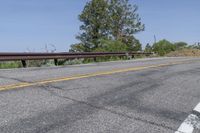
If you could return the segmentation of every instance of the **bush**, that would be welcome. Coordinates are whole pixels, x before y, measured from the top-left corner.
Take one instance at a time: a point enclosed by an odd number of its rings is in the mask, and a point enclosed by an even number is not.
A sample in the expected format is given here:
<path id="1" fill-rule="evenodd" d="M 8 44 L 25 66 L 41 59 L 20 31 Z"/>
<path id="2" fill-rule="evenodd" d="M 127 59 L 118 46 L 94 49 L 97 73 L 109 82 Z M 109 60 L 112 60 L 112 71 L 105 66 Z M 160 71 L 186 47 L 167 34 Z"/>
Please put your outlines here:
<path id="1" fill-rule="evenodd" d="M 188 45 L 187 43 L 183 42 L 178 42 L 174 43 L 176 50 L 178 50 L 186 48 Z"/>
<path id="2" fill-rule="evenodd" d="M 158 55 L 163 56 L 171 52 L 171 51 L 175 51 L 176 49 L 175 45 L 170 42 L 166 40 L 162 40 L 158 42 L 153 45 L 153 52 L 157 53 Z"/>
<path id="3" fill-rule="evenodd" d="M 22 63 L 18 61 L 12 61 L 8 62 L 0 62 L 0 69 L 4 69 L 13 68 L 19 68 L 23 65 L 20 64 Z"/>

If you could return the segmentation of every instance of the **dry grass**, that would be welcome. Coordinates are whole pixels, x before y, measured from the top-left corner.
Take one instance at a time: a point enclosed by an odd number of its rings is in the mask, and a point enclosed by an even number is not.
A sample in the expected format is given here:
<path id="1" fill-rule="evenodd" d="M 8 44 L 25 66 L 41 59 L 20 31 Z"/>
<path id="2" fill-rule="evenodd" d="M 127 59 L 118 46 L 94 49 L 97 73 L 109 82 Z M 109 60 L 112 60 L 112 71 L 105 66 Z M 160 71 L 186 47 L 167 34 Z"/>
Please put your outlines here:
<path id="1" fill-rule="evenodd" d="M 175 51 L 174 51 L 166 55 L 169 57 L 181 57 L 185 56 L 194 57 L 200 57 L 200 50 L 196 49 L 183 49 Z"/>

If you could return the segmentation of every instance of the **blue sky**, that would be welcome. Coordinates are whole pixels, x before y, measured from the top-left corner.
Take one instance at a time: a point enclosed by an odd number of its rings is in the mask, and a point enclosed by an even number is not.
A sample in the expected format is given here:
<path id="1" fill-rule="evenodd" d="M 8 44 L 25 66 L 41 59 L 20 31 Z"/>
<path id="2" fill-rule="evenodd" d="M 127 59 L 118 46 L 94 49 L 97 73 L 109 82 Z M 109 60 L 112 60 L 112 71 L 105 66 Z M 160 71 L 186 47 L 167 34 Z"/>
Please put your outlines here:
<path id="1" fill-rule="evenodd" d="M 56 45 L 57 51 L 67 51 L 70 45 L 79 41 L 74 38 L 80 32 L 79 27 L 81 23 L 78 20 L 78 14 L 80 14 L 85 4 L 89 0 L 0 0 L 0 52 L 23 52 L 27 51 L 38 52 L 45 51 L 45 45 L 48 45 L 49 49 L 53 49 L 50 44 Z M 147 43 L 152 43 L 154 39 L 152 38 L 155 34 L 158 40 L 163 39 L 167 39 L 173 42 L 178 41 L 184 41 L 191 44 L 195 43 L 200 41 L 200 14 L 199 16 L 200 10 L 200 0 L 130 0 L 130 3 L 136 3 L 139 7 L 138 13 L 141 15 L 142 21 L 146 26 L 146 30 L 142 32 L 135 35 L 142 43 L 144 46 Z"/>

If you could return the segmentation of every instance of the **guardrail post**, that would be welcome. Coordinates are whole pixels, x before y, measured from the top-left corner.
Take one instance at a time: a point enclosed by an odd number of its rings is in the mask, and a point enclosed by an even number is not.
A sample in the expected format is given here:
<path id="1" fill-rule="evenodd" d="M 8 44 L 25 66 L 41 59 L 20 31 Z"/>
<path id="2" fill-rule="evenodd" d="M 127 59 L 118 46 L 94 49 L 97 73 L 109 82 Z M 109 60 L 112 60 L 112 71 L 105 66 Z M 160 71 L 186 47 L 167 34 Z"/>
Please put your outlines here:
<path id="1" fill-rule="evenodd" d="M 144 55 L 148 57 L 151 55 L 149 54 Z"/>
<path id="2" fill-rule="evenodd" d="M 58 66 L 58 59 L 54 59 L 54 62 L 55 66 Z"/>
<path id="3" fill-rule="evenodd" d="M 94 58 L 94 62 L 97 62 L 97 58 L 95 56 Z"/>
<path id="4" fill-rule="evenodd" d="M 22 65 L 25 69 L 27 66 L 26 60 L 21 60 Z"/>
<path id="5" fill-rule="evenodd" d="M 131 55 L 128 53 L 126 53 L 126 56 L 129 61 L 131 59 Z"/>

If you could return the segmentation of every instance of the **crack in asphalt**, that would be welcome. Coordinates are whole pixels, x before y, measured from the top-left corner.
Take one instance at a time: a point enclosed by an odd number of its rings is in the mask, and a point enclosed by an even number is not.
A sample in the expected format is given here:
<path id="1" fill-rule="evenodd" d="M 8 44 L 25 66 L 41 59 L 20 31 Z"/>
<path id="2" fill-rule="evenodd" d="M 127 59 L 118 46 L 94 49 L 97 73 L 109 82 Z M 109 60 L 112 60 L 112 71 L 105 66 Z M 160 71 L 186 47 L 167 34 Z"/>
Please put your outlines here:
<path id="1" fill-rule="evenodd" d="M 5 79 L 13 80 L 16 81 L 21 82 L 25 82 L 30 83 L 24 80 L 22 80 L 15 78 L 10 77 L 0 76 L 0 78 Z"/>
<path id="2" fill-rule="evenodd" d="M 42 87 L 46 89 L 45 90 L 49 91 L 52 95 L 62 98 L 70 100 L 77 103 L 84 104 L 88 106 L 92 107 L 99 110 L 103 110 L 119 116 L 134 120 L 144 122 L 142 123 L 146 123 L 160 127 L 171 130 L 171 131 L 175 131 L 177 130 L 172 128 L 168 126 L 167 126 L 164 124 L 159 124 L 155 122 L 149 120 L 143 119 L 139 117 L 133 117 L 124 113 L 121 113 L 107 108 L 103 106 L 97 106 L 88 102 L 83 101 L 74 99 L 69 97 L 63 96 L 61 96 L 57 93 L 53 91 L 55 90 L 50 90 L 47 88 L 45 87 L 52 87 L 60 90 L 64 90 L 63 89 L 56 86 L 48 85 L 50 86 L 44 86 Z M 179 121 L 181 121 L 180 119 Z"/>

